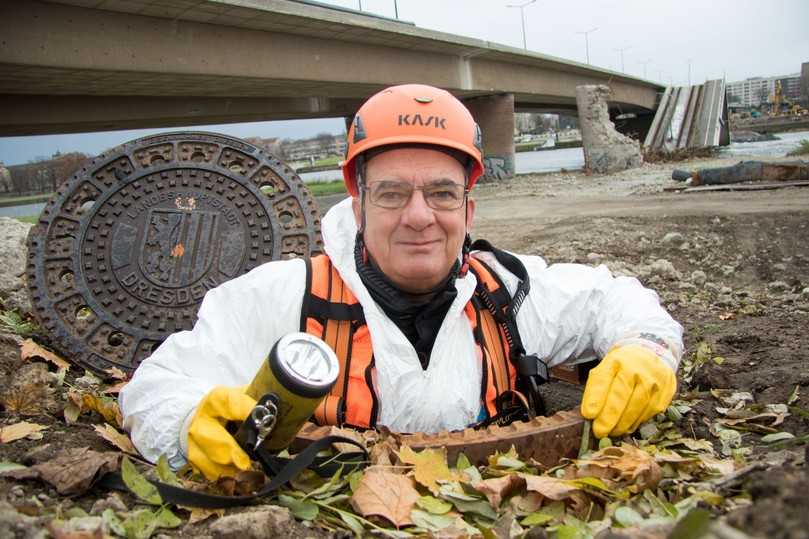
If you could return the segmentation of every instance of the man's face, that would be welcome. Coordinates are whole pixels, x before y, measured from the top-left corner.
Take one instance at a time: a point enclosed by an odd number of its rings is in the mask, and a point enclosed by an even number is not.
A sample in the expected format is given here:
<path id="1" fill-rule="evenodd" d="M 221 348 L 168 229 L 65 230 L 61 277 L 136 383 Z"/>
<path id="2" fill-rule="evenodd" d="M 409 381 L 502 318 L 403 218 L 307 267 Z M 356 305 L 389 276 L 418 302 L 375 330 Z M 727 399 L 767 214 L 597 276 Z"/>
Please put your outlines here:
<path id="1" fill-rule="evenodd" d="M 439 151 L 420 148 L 400 148 L 386 151 L 371 158 L 367 163 L 365 183 L 368 190 L 372 190 L 381 182 L 403 182 L 416 188 L 405 205 L 399 209 L 383 208 L 371 202 L 371 198 L 366 192 L 364 241 L 369 254 L 388 279 L 403 290 L 416 293 L 429 291 L 439 285 L 449 272 L 460 253 L 466 231 L 470 229 L 474 211 L 474 200 L 464 200 L 457 209 L 434 209 L 429 206 L 421 187 L 446 185 L 450 188 L 466 185 L 464 169 L 456 159 Z M 359 226 L 361 208 L 359 198 L 354 198 L 353 209 Z M 445 194 L 441 192 L 432 194 L 428 191 L 427 196 L 438 199 Z"/>

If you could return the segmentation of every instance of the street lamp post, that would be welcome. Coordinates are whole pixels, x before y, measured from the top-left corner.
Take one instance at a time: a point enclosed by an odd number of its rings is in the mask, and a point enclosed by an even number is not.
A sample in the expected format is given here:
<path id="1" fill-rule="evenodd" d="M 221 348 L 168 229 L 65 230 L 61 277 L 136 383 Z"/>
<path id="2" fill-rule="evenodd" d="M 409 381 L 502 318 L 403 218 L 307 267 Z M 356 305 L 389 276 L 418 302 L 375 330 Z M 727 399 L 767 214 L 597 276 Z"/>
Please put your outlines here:
<path id="1" fill-rule="evenodd" d="M 393 0 L 395 13 L 395 17 L 397 20 L 399 19 L 398 10 L 397 0 Z"/>
<path id="2" fill-rule="evenodd" d="M 632 47 L 628 46 L 625 46 L 627 47 L 620 48 L 616 48 L 615 51 L 619 52 L 620 56 L 621 66 L 621 71 L 625 73 L 624 60 L 624 52 Z"/>
<path id="3" fill-rule="evenodd" d="M 690 88 L 691 84 L 691 71 L 692 63 L 693 59 L 692 58 L 688 58 L 690 59 L 687 59 L 688 67 L 688 85 Z"/>
<path id="4" fill-rule="evenodd" d="M 529 0 L 521 4 L 508 5 L 505 7 L 512 8 L 520 8 L 522 29 L 523 46 L 525 50 L 527 50 L 526 33 L 525 29 L 525 25 L 524 8 L 536 2 L 538 0 Z"/>
<path id="5" fill-rule="evenodd" d="M 638 62 L 643 65 L 644 80 L 645 79 L 647 78 L 647 68 L 648 64 L 652 61 L 650 59 L 648 59 L 645 61 Z"/>
<path id="6" fill-rule="evenodd" d="M 589 34 L 599 29 L 596 27 L 589 30 L 581 32 L 577 32 L 577 34 L 582 34 L 585 36 L 586 52 L 586 61 L 588 65 L 590 64 L 589 51 Z"/>

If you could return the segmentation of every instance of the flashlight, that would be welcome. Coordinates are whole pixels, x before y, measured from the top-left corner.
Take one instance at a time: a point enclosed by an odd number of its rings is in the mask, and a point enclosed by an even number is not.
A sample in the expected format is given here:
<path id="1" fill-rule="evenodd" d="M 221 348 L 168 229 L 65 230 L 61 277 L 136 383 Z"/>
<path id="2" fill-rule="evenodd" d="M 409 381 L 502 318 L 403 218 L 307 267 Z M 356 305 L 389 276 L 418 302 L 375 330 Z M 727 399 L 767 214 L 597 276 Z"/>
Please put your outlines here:
<path id="1" fill-rule="evenodd" d="M 289 446 L 302 426 L 311 416 L 317 407 L 331 390 L 339 374 L 339 364 L 336 356 L 330 347 L 320 339 L 307 333 L 299 332 L 286 335 L 277 341 L 245 392 L 256 400 L 257 404 L 233 436 L 246 452 L 252 455 L 259 449 L 270 452 L 278 452 Z"/>

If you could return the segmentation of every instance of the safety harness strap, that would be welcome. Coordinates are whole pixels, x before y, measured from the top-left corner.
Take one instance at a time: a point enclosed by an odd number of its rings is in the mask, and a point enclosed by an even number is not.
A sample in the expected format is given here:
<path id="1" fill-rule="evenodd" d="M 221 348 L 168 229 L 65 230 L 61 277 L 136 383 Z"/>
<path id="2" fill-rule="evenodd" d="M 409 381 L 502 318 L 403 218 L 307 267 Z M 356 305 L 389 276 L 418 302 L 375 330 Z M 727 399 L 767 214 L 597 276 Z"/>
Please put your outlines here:
<path id="1" fill-rule="evenodd" d="M 549 380 L 549 371 L 546 363 L 535 355 L 527 355 L 521 340 L 516 321 L 517 313 L 530 291 L 530 281 L 525 267 L 516 256 L 494 247 L 487 240 L 477 240 L 471 246 L 472 250 L 491 252 L 499 263 L 518 278 L 520 282 L 514 296 L 510 297 L 507 289 L 495 272 L 479 259 L 474 260 L 484 267 L 498 285 L 493 291 L 483 279 L 478 279 L 476 293 L 482 303 L 498 324 L 509 347 L 509 358 L 518 375 L 519 389 L 526 394 L 532 411 L 539 415 L 545 414 L 545 406 L 538 387 Z"/>
<path id="2" fill-rule="evenodd" d="M 361 444 L 349 438 L 331 435 L 315 441 L 290 460 L 271 460 L 268 454 L 259 454 L 259 460 L 267 475 L 274 474 L 272 480 L 253 495 L 241 496 L 225 496 L 199 492 L 156 481 L 150 481 L 158 490 L 163 502 L 186 506 L 206 508 L 227 508 L 241 506 L 268 495 L 281 487 L 305 469 L 318 462 L 317 454 L 326 449 L 333 443 L 347 443 L 360 448 L 361 452 L 346 454 L 328 460 L 340 465 L 360 466 L 368 457 L 367 452 Z M 101 479 L 100 484 L 105 487 L 123 491 L 127 490 L 120 473 L 108 473 Z M 285 464 L 279 467 L 280 461 Z M 325 462 L 321 458 L 321 465 Z M 330 466 L 330 471 L 335 468 Z"/>

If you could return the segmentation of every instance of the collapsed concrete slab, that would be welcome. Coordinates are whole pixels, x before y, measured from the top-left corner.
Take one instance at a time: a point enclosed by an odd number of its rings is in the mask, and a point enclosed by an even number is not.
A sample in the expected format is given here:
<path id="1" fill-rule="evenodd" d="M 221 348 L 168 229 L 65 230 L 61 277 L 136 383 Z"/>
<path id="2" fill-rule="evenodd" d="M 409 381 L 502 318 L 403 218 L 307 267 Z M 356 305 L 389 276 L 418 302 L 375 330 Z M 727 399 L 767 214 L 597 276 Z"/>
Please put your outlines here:
<path id="1" fill-rule="evenodd" d="M 611 89 L 605 85 L 583 85 L 576 88 L 576 96 L 579 121 L 585 160 L 585 168 L 593 173 L 606 174 L 632 168 L 639 167 L 642 163 L 642 156 L 639 142 L 619 133 L 610 119 L 607 102 L 611 95 Z"/>

